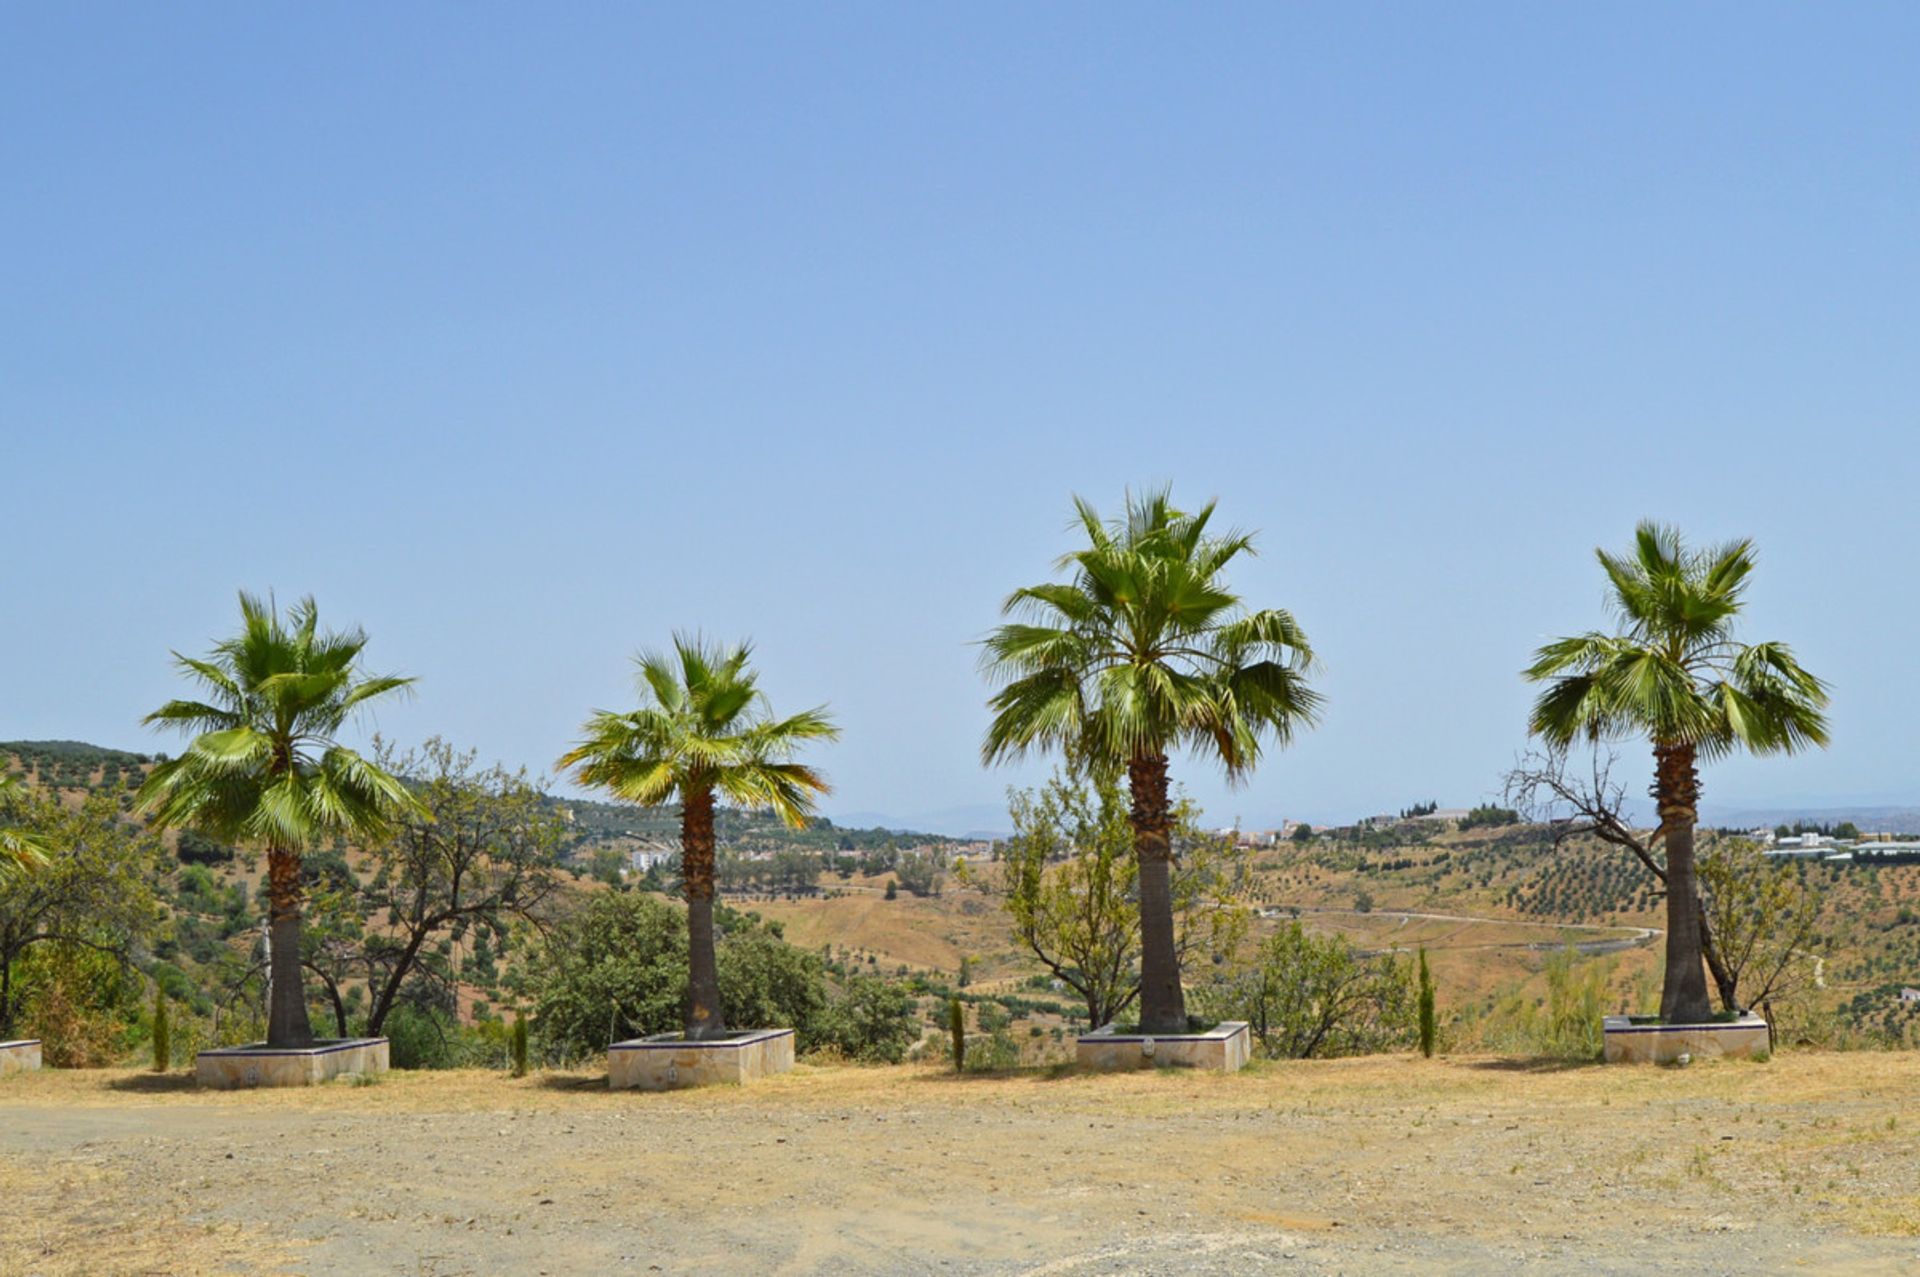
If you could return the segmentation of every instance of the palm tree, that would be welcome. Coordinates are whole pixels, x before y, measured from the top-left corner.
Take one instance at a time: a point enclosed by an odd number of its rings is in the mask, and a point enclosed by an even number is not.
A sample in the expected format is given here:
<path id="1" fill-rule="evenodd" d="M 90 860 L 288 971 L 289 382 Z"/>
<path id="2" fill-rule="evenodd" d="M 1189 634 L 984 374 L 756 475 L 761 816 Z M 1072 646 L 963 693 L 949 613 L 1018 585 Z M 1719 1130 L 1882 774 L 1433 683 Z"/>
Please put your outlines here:
<path id="1" fill-rule="evenodd" d="M 1576 741 L 1644 737 L 1651 741 L 1656 767 L 1653 789 L 1666 854 L 1667 946 L 1661 1017 L 1669 1023 L 1698 1023 L 1710 1018 L 1694 865 L 1694 835 L 1700 791 L 1697 764 L 1743 748 L 1755 753 L 1789 753 L 1826 742 L 1826 684 L 1802 668 L 1783 643 L 1740 644 L 1732 635 L 1756 556 L 1749 541 L 1690 551 L 1675 529 L 1643 521 L 1630 555 L 1595 551 L 1611 587 L 1620 633 L 1587 633 L 1541 647 L 1525 677 L 1548 684 L 1533 707 L 1529 730 L 1559 748 Z"/>
<path id="2" fill-rule="evenodd" d="M 637 658 L 640 708 L 629 712 L 597 711 L 583 727 L 584 739 L 558 762 L 580 783 L 648 808 L 679 802 L 681 817 L 682 878 L 688 905 L 689 986 L 684 1035 L 691 1041 L 711 1039 L 726 1032 L 717 976 L 713 926 L 716 798 L 749 810 L 772 810 L 791 827 L 803 827 L 830 786 L 816 770 L 791 760 L 802 742 L 835 739 L 839 733 L 822 706 L 781 720 L 772 716 L 749 663 L 750 644 L 722 647 L 692 636 L 676 634 L 672 654 L 646 653 Z"/>
<path id="3" fill-rule="evenodd" d="M 1215 758 L 1233 783 L 1244 779 L 1258 761 L 1266 737 L 1283 746 L 1316 719 L 1320 698 L 1305 681 L 1315 661 L 1307 638 L 1288 611 L 1248 611 L 1222 577 L 1231 560 L 1254 551 L 1245 534 L 1208 535 L 1214 502 L 1192 515 L 1175 510 L 1165 489 L 1127 498 L 1125 518 L 1108 523 L 1083 499 L 1074 500 L 1087 547 L 1064 555 L 1059 564 L 1073 579 L 1016 590 L 1002 612 L 1023 619 L 1002 624 L 984 641 L 983 668 L 1000 686 L 989 702 L 994 715 L 984 740 L 983 759 L 990 764 L 1022 756 L 1032 748 L 1059 747 L 1075 765 L 1114 777 L 1124 768 L 1129 781 L 1142 932 L 1141 1030 L 1150 1034 L 1187 1031 L 1171 903 L 1172 844 L 1167 752 L 1182 746 Z"/>
<path id="4" fill-rule="evenodd" d="M 267 850 L 271 955 L 268 1046 L 279 1048 L 307 1047 L 313 1040 L 302 983 L 301 854 L 322 838 L 368 839 L 384 833 L 399 815 L 425 813 L 399 780 L 334 738 L 357 709 L 411 686 L 412 678 L 362 675 L 357 663 L 368 639 L 361 631 L 320 632 L 314 600 L 305 598 L 282 617 L 275 603 L 241 592 L 242 630 L 201 660 L 174 653 L 179 670 L 203 688 L 209 700 L 172 700 L 142 720 L 197 734 L 181 756 L 156 766 L 137 793 L 137 809 L 158 828 L 189 827 L 230 842 L 250 842 Z"/>
<path id="5" fill-rule="evenodd" d="M 23 829 L 0 827 L 0 880 L 31 870 L 45 861 L 46 853 L 41 841 Z M 7 772 L 0 771 L 0 813 L 6 812 L 23 789 L 17 777 Z"/>

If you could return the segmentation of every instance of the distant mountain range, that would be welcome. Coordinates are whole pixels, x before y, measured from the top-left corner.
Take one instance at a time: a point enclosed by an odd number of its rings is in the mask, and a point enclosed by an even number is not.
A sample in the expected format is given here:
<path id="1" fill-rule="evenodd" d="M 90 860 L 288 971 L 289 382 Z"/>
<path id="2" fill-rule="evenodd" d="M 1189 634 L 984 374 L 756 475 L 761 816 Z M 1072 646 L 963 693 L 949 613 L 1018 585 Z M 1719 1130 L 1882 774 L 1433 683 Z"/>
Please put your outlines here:
<path id="1" fill-rule="evenodd" d="M 831 812 L 830 816 L 836 826 L 847 828 L 881 828 L 893 831 L 926 831 L 960 839 L 983 840 L 1009 837 L 1012 832 L 1006 806 L 984 803 L 951 807 L 905 815 L 872 811 Z"/>
<path id="2" fill-rule="evenodd" d="M 1827 825 L 1850 822 L 1864 832 L 1912 833 L 1920 831 L 1920 806 L 1808 806 L 1773 808 L 1721 809 L 1708 805 L 1702 807 L 1701 822 L 1711 826 L 1735 828 L 1788 825 L 1803 823 Z"/>

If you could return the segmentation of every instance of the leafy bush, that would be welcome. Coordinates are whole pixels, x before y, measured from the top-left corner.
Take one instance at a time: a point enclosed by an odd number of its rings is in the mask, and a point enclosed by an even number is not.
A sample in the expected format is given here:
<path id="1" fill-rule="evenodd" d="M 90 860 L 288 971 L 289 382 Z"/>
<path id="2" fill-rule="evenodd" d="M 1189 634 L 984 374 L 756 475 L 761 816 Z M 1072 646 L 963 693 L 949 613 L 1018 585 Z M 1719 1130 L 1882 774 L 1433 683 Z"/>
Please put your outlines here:
<path id="1" fill-rule="evenodd" d="M 793 1027 L 797 1034 L 796 1048 L 803 1051 L 815 1045 L 820 1017 L 828 1005 L 823 963 L 818 954 L 786 944 L 772 928 L 733 913 L 717 947 L 718 976 L 727 1024 L 732 1028 Z"/>
<path id="2" fill-rule="evenodd" d="M 152 1071 L 165 1072 L 172 1066 L 171 1039 L 168 1012 L 169 999 L 164 988 L 156 986 L 152 1024 Z"/>
<path id="3" fill-rule="evenodd" d="M 536 970 L 535 1025 L 547 1048 L 565 1059 L 602 1053 L 609 1042 L 682 1028 L 688 971 L 685 910 L 644 893 L 601 893 L 554 928 Z M 728 1024 L 735 1028 L 794 1027 L 801 1050 L 811 1046 L 827 1003 L 824 967 L 819 956 L 784 943 L 777 931 L 752 915 L 720 907 L 716 909 L 718 975 Z"/>
<path id="4" fill-rule="evenodd" d="M 235 849 L 229 845 L 192 830 L 184 830 L 179 834 L 176 849 L 177 858 L 184 864 L 200 866 L 219 865 L 233 861 L 236 855 Z"/>
<path id="5" fill-rule="evenodd" d="M 396 1005 L 382 1029 L 389 1040 L 390 1064 L 395 1069 L 441 1069 L 455 1066 L 455 1055 L 448 1034 L 449 1027 L 441 1013 L 406 1003 Z"/>
<path id="6" fill-rule="evenodd" d="M 1431 1058 L 1435 1051 L 1437 1028 L 1435 988 L 1424 948 L 1419 951 L 1418 966 L 1418 1033 L 1420 1049 L 1424 1057 Z"/>
<path id="7" fill-rule="evenodd" d="M 820 1044 L 833 1046 L 849 1058 L 866 1062 L 899 1063 L 921 1034 L 915 999 L 905 988 L 870 975 L 853 975 L 819 1018 L 815 1037 Z"/>
<path id="8" fill-rule="evenodd" d="M 1194 1005 L 1205 1020 L 1246 1019 L 1264 1054 L 1276 1058 L 1309 1058 L 1361 1054 L 1398 1048 L 1413 1040 L 1416 1023 L 1412 985 L 1405 963 L 1390 956 L 1363 958 L 1344 937 L 1312 935 L 1296 922 L 1261 943 L 1249 967 L 1229 980 L 1195 989 Z"/>

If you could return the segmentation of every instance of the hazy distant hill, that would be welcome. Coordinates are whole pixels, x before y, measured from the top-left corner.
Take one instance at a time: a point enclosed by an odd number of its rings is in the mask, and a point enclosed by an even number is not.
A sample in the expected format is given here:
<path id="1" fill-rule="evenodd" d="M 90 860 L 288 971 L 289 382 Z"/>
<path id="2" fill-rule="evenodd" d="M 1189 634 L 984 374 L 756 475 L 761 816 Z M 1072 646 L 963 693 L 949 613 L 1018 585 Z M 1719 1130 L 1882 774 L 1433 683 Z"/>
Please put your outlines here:
<path id="1" fill-rule="evenodd" d="M 716 830 L 722 846 L 741 851 L 801 849 L 818 852 L 841 850 L 863 851 L 889 845 L 914 846 L 952 841 L 947 835 L 897 827 L 866 827 L 821 819 L 800 830 L 790 829 L 770 813 L 744 813 L 723 808 L 718 814 Z M 163 757 L 108 748 L 82 741 L 0 741 L 0 760 L 11 754 L 36 784 L 66 789 L 117 788 L 139 782 L 148 766 Z M 579 855 L 602 845 L 675 844 L 679 834 L 679 808 L 648 810 L 596 800 L 549 796 L 549 802 L 565 815 L 574 834 L 569 851 Z"/>
<path id="2" fill-rule="evenodd" d="M 1809 807 L 1719 810 L 1709 807 L 1703 808 L 1702 819 L 1713 826 L 1741 828 L 1803 823 L 1827 825 L 1850 822 L 1865 832 L 1909 833 L 1920 832 L 1920 807 L 1904 806 L 1849 806 Z"/>

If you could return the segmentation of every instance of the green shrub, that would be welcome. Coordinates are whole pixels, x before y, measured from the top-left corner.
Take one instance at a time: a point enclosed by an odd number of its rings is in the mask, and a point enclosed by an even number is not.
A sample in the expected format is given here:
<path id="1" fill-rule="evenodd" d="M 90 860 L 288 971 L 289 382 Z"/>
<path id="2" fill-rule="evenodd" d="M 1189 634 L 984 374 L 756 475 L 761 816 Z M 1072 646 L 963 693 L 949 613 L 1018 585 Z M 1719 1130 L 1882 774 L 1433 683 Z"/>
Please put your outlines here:
<path id="1" fill-rule="evenodd" d="M 850 1059 L 868 1062 L 899 1063 L 921 1034 L 914 997 L 904 988 L 874 976 L 858 975 L 850 976 L 840 994 L 829 1004 L 819 1021 L 817 1041 L 834 1047 Z"/>
<path id="2" fill-rule="evenodd" d="M 1418 1032 L 1420 1049 L 1424 1057 L 1430 1058 L 1434 1055 L 1437 1028 L 1434 984 L 1431 975 L 1426 953 L 1423 947 L 1419 952 L 1418 967 Z"/>
<path id="3" fill-rule="evenodd" d="M 166 1072 L 171 1066 L 171 1039 L 168 1007 L 169 1001 L 165 989 L 156 984 L 152 1026 L 152 1069 L 156 1072 Z"/>
<path id="4" fill-rule="evenodd" d="M 552 930 L 537 970 L 534 1020 L 545 1047 L 564 1058 L 597 1057 L 611 1041 L 679 1030 L 683 1025 L 688 966 L 685 909 L 646 893 L 600 893 Z M 828 999 L 821 956 L 785 943 L 776 929 L 752 915 L 721 907 L 716 909 L 718 976 L 727 1024 L 737 1028 L 792 1027 L 799 1049 L 812 1046 Z"/>
<path id="5" fill-rule="evenodd" d="M 453 1052 L 446 1025 L 440 1013 L 423 1009 L 407 1003 L 399 1003 L 387 1018 L 383 1030 L 389 1041 L 390 1065 L 397 1069 L 441 1069 L 453 1066 Z"/>
<path id="6" fill-rule="evenodd" d="M 952 1045 L 952 1051 L 956 1072 L 964 1071 L 966 1059 L 966 1024 L 964 1007 L 957 998 L 949 998 L 947 1010 L 947 1023 Z"/>
<path id="7" fill-rule="evenodd" d="M 524 1014 L 517 1014 L 513 1025 L 511 1050 L 512 1062 L 512 1073 L 515 1078 L 524 1077 L 528 1072 L 528 1053 L 529 1045 L 527 1024 Z"/>
<path id="8" fill-rule="evenodd" d="M 1228 980 L 1195 988 L 1190 1005 L 1204 1021 L 1247 1020 L 1263 1054 L 1271 1058 L 1326 1058 L 1397 1049 L 1417 1039 L 1413 981 L 1406 963 L 1389 955 L 1363 956 L 1343 936 L 1310 934 L 1297 921 L 1261 942 L 1249 966 Z"/>

